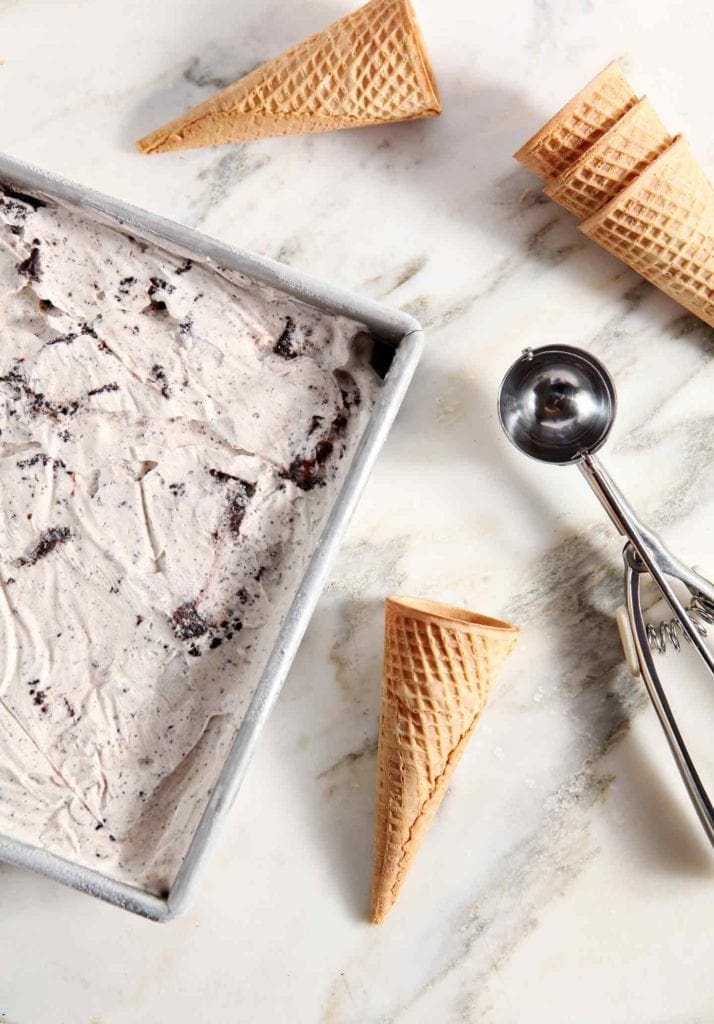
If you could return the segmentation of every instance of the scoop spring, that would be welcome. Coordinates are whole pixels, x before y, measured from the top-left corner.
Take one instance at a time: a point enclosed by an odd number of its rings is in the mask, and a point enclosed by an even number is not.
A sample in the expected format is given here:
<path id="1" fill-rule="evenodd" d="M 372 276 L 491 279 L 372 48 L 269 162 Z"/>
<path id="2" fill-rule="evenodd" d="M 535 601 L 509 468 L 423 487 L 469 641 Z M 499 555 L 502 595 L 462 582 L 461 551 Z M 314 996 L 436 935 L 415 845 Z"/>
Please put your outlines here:
<path id="1" fill-rule="evenodd" d="M 689 644 L 692 642 L 684 631 L 678 618 L 673 618 L 668 620 L 663 620 L 656 625 L 649 623 L 646 628 L 647 639 L 651 649 L 660 654 L 666 653 L 669 645 L 677 652 L 681 650 L 681 637 Z M 687 614 L 701 636 L 706 637 L 708 632 L 705 624 L 714 625 L 714 603 L 701 596 L 694 596 L 687 609 Z"/>

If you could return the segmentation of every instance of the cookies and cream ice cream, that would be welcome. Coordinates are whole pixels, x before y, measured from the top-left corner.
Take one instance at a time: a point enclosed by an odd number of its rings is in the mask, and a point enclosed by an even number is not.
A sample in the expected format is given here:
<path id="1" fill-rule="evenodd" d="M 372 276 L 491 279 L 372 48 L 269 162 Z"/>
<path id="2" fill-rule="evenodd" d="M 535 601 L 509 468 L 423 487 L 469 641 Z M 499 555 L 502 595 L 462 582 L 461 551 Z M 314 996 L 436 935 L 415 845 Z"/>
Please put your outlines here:
<path id="1" fill-rule="evenodd" d="M 363 357 L 360 325 L 315 311 L 284 295 L 188 261 L 57 205 L 0 189 L 0 832 L 157 893 L 171 885 L 329 507 L 374 402 L 380 380 Z"/>

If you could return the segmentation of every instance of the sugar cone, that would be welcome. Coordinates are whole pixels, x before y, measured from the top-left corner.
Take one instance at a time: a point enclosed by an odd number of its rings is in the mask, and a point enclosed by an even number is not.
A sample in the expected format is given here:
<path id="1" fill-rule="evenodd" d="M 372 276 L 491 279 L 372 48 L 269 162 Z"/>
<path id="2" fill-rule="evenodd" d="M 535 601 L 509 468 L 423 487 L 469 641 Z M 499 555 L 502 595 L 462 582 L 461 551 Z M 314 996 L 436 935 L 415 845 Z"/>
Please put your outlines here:
<path id="1" fill-rule="evenodd" d="M 632 107 L 573 164 L 559 177 L 551 182 L 545 189 L 546 194 L 583 220 L 599 210 L 626 185 L 635 178 L 674 141 L 647 99 L 643 98 Z"/>
<path id="2" fill-rule="evenodd" d="M 439 114 L 441 109 L 436 83 L 410 0 L 373 0 L 262 66 L 174 120 L 140 140 L 138 146 L 146 154 L 289 134 L 318 132 L 415 119 Z"/>
<path id="3" fill-rule="evenodd" d="M 599 138 L 635 104 L 637 98 L 617 63 L 613 62 L 605 68 L 516 152 L 515 159 L 545 180 L 561 175 L 591 145 Z"/>
<path id="4" fill-rule="evenodd" d="M 691 151 L 686 140 L 680 135 L 671 146 L 605 206 L 581 225 L 581 230 L 708 324 L 714 327 L 714 188 Z"/>
<path id="5" fill-rule="evenodd" d="M 518 630 L 507 623 L 434 602 L 403 597 L 388 597 L 386 604 L 382 702 L 379 737 L 376 824 L 371 917 L 376 924 L 383 920 L 393 905 L 413 859 L 445 793 L 453 773 L 484 706 L 493 679 L 515 643 Z"/>

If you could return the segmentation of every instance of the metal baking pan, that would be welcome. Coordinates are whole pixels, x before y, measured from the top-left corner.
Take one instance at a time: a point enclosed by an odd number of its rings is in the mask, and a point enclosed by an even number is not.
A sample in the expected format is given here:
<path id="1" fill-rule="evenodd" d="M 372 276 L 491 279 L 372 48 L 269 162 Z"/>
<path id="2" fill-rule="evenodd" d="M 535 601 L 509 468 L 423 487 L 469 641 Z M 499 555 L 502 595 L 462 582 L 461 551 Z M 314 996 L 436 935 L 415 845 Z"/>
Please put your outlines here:
<path id="1" fill-rule="evenodd" d="M 183 226 L 85 188 L 37 168 L 0 154 L 0 183 L 12 189 L 60 201 L 110 225 L 196 261 L 242 273 L 257 282 L 276 288 L 325 312 L 343 315 L 364 324 L 376 338 L 395 349 L 374 409 L 281 628 L 279 634 L 174 883 L 165 898 L 112 879 L 50 853 L 0 834 L 0 860 L 29 869 L 157 922 L 170 920 L 185 910 L 194 895 L 200 873 L 212 845 L 237 794 L 261 732 L 276 701 L 320 595 L 343 534 L 408 387 L 423 348 L 423 333 L 418 322 L 406 314 L 331 286 L 267 258 L 226 245 Z"/>

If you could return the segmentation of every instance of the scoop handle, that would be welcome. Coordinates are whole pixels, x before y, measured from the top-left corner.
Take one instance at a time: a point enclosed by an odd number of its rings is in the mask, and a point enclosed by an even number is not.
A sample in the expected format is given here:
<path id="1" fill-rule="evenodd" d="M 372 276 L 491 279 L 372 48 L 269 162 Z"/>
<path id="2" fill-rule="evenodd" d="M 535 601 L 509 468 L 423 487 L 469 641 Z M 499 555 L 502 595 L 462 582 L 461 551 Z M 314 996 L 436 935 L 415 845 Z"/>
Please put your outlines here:
<path id="1" fill-rule="evenodd" d="M 714 677 L 714 653 L 708 648 L 688 614 L 686 608 L 669 583 L 668 575 L 679 579 L 691 590 L 714 602 L 714 587 L 691 570 L 670 553 L 656 533 L 644 526 L 632 507 L 609 475 L 600 461 L 592 454 L 585 454 L 578 464 L 589 485 L 598 498 L 616 527 L 628 540 L 645 568 L 655 581 L 663 597 L 681 624 L 682 628 Z"/>
<path id="2" fill-rule="evenodd" d="M 651 700 L 690 798 L 710 843 L 714 846 L 714 808 L 681 733 L 659 678 L 648 642 L 642 607 L 641 594 L 642 572 L 633 566 L 632 552 L 628 544 L 624 550 L 625 566 L 625 584 L 627 608 L 641 673 Z"/>

